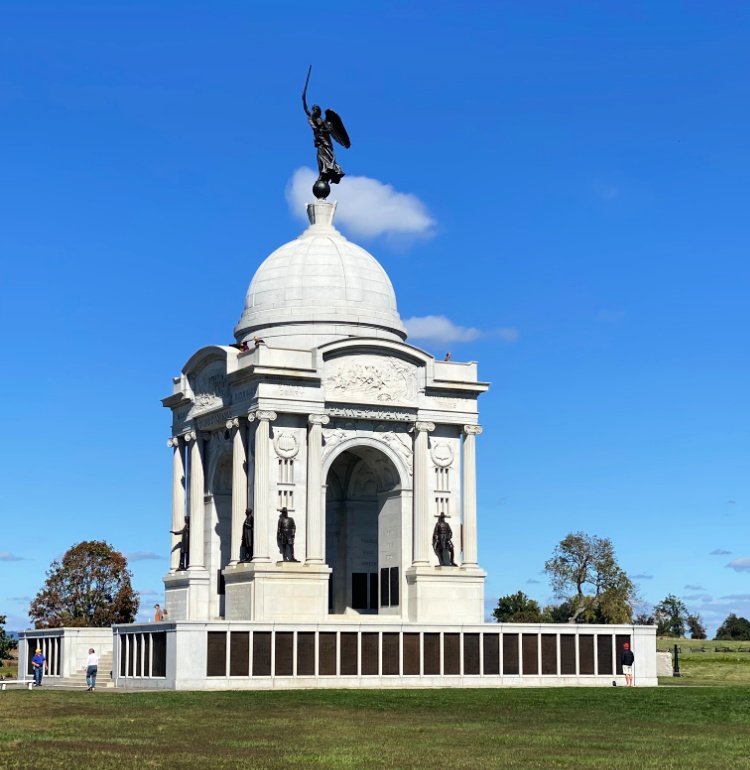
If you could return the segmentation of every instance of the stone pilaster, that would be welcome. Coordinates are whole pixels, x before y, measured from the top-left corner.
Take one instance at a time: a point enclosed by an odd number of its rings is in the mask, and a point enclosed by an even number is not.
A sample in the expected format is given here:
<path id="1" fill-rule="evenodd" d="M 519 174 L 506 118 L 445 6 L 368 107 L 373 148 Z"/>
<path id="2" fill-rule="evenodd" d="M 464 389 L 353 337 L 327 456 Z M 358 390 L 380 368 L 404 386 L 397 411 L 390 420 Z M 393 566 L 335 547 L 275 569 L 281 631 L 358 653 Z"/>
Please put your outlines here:
<path id="1" fill-rule="evenodd" d="M 229 564 L 233 565 L 239 562 L 243 527 L 248 499 L 247 459 L 245 437 L 246 430 L 244 419 L 236 417 L 226 422 L 226 428 L 233 433 L 232 495 L 232 514 L 231 525 L 230 558 Z"/>
<path id="2" fill-rule="evenodd" d="M 324 523 L 322 499 L 322 426 L 329 423 L 330 419 L 326 414 L 310 414 L 308 418 L 309 426 L 307 440 L 307 555 L 306 562 L 320 564 L 324 563 L 323 552 L 323 538 Z"/>
<path id="3" fill-rule="evenodd" d="M 480 425 L 463 425 L 462 462 L 462 508 L 463 530 L 463 566 L 477 566 L 477 532 L 476 489 L 476 435 L 483 433 Z"/>
<path id="4" fill-rule="evenodd" d="M 179 436 L 168 439 L 167 446 L 173 449 L 173 470 L 171 531 L 179 531 L 184 527 L 185 505 L 185 478 L 184 455 Z M 170 573 L 175 573 L 179 566 L 179 547 L 181 536 L 171 534 Z"/>
<path id="5" fill-rule="evenodd" d="M 429 466 L 428 433 L 435 430 L 435 423 L 418 421 L 414 425 L 414 484 L 413 507 L 413 565 L 429 565 Z"/>
<path id="6" fill-rule="evenodd" d="M 203 436 L 200 432 L 194 430 L 185 435 L 185 439 L 188 443 L 190 448 L 189 467 L 189 498 L 190 518 L 189 569 L 198 568 L 203 569 L 205 565 L 204 545 L 205 535 L 205 503 L 204 499 L 205 487 L 202 450 Z"/>
<path id="7" fill-rule="evenodd" d="M 255 436 L 254 481 L 254 517 L 255 529 L 253 562 L 269 562 L 270 504 L 269 494 L 270 448 L 269 442 L 270 432 L 270 423 L 278 417 L 274 411 L 262 410 L 256 410 L 248 414 L 248 422 L 257 421 Z"/>

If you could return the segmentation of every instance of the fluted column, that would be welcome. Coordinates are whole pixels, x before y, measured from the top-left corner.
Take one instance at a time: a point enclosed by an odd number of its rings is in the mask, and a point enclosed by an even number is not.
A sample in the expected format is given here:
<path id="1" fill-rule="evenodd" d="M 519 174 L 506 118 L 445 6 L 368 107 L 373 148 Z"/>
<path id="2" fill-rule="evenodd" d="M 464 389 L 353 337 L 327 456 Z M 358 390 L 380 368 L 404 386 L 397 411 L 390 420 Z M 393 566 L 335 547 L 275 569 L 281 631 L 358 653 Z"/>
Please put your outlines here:
<path id="1" fill-rule="evenodd" d="M 254 481 L 254 519 L 255 529 L 253 562 L 269 562 L 270 501 L 269 496 L 270 451 L 269 445 L 270 423 L 278 417 L 274 411 L 257 410 L 248 414 L 248 422 L 258 421 L 255 434 Z"/>
<path id="2" fill-rule="evenodd" d="M 179 531 L 184 527 L 185 505 L 185 478 L 184 455 L 179 436 L 168 439 L 167 445 L 173 449 L 173 474 L 172 497 L 172 531 Z M 170 574 L 176 572 L 179 566 L 179 547 L 181 536 L 171 534 Z"/>
<path id="3" fill-rule="evenodd" d="M 463 530 L 463 565 L 477 565 L 476 486 L 476 435 L 483 433 L 480 425 L 463 425 L 463 432 L 464 436 L 462 448 L 462 508 Z"/>
<path id="4" fill-rule="evenodd" d="M 329 423 L 330 419 L 326 414 L 310 414 L 308 418 L 309 426 L 307 440 L 307 540 L 307 562 L 314 563 L 323 563 L 323 539 L 324 522 L 321 489 L 322 481 L 321 477 L 322 467 L 322 426 Z"/>
<path id="5" fill-rule="evenodd" d="M 189 474 L 189 498 L 190 520 L 189 559 L 189 568 L 203 568 L 205 564 L 204 546 L 205 534 L 205 505 L 204 498 L 205 488 L 202 449 L 203 437 L 199 431 L 192 431 L 184 436 L 190 447 Z"/>
<path id="6" fill-rule="evenodd" d="M 418 565 L 429 565 L 429 470 L 428 433 L 435 430 L 435 423 L 418 421 L 414 425 L 414 485 L 413 508 L 413 564 Z"/>
<path id="7" fill-rule="evenodd" d="M 230 547 L 231 551 L 229 564 L 233 565 L 239 563 L 243 526 L 248 505 L 248 493 L 247 461 L 245 437 L 245 423 L 242 418 L 236 417 L 226 422 L 226 429 L 233 432 L 232 496 L 232 510 Z"/>

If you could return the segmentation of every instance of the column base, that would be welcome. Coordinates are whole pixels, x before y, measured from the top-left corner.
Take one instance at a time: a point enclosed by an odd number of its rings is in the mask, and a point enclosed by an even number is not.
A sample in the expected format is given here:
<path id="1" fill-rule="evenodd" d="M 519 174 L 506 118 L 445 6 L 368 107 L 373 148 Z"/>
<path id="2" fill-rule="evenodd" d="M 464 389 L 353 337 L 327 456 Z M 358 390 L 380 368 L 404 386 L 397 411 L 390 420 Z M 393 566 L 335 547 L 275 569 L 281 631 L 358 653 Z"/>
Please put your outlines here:
<path id="1" fill-rule="evenodd" d="M 247 620 L 267 622 L 281 621 L 319 622 L 328 619 L 328 583 L 332 569 L 324 564 L 311 564 L 288 562 L 266 563 L 248 562 L 226 567 L 222 573 L 225 579 L 225 619 L 230 620 Z"/>
<path id="2" fill-rule="evenodd" d="M 487 574 L 478 566 L 464 567 L 412 566 L 406 570 L 408 601 L 408 618 L 410 622 L 472 624 L 484 622 L 484 582 Z"/>

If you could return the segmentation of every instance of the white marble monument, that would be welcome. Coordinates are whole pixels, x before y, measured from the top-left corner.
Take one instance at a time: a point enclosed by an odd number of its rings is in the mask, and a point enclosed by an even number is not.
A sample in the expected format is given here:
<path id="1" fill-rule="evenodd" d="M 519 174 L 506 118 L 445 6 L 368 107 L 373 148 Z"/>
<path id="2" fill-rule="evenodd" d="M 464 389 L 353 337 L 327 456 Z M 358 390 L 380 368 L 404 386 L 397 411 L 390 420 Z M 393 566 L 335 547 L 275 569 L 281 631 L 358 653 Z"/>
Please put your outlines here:
<path id="1" fill-rule="evenodd" d="M 476 364 L 440 361 L 408 343 L 389 276 L 372 255 L 346 239 L 334 226 L 335 203 L 319 202 L 307 205 L 310 225 L 299 237 L 276 250 L 260 266 L 252 279 L 235 333 L 237 345 L 206 346 L 190 357 L 163 404 L 172 410 L 173 494 L 172 530 L 179 531 L 187 514 L 190 522 L 189 567 L 179 570 L 179 535 L 173 535 L 171 569 L 165 580 L 168 614 L 171 620 L 293 621 L 316 622 L 375 619 L 422 623 L 482 623 L 485 574 L 477 564 L 475 442 L 482 429 L 477 423 L 477 397 L 489 387 L 478 380 Z M 452 529 L 456 566 L 440 566 L 432 545 L 433 528 L 442 512 Z M 296 522 L 295 562 L 284 561 L 277 545 L 277 521 L 282 506 Z M 254 511 L 254 549 L 252 560 L 243 562 L 242 533 L 247 507 Z"/>

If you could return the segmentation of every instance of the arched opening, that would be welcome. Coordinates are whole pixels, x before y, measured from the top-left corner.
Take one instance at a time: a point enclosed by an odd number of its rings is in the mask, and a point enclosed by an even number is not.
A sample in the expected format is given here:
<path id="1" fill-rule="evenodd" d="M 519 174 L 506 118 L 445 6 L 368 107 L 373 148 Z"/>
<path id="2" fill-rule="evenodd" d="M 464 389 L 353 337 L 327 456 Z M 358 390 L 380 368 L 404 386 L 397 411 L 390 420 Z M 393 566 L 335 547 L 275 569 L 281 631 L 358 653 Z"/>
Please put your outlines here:
<path id="1" fill-rule="evenodd" d="M 329 612 L 333 614 L 398 614 L 400 602 L 401 532 L 401 485 L 398 470 L 386 454 L 370 446 L 355 446 L 341 453 L 333 462 L 326 477 L 326 561 L 332 569 L 329 587 Z"/>
<path id="2" fill-rule="evenodd" d="M 216 466 L 211 487 L 213 499 L 213 507 L 207 553 L 207 564 L 210 582 L 210 617 L 225 617 L 225 589 L 222 571 L 230 562 L 232 491 L 232 456 L 231 452 L 221 457 Z"/>

